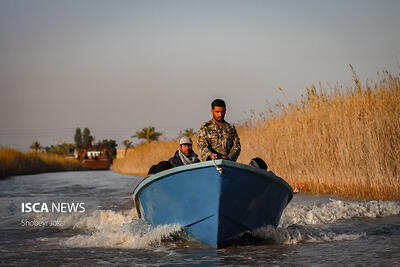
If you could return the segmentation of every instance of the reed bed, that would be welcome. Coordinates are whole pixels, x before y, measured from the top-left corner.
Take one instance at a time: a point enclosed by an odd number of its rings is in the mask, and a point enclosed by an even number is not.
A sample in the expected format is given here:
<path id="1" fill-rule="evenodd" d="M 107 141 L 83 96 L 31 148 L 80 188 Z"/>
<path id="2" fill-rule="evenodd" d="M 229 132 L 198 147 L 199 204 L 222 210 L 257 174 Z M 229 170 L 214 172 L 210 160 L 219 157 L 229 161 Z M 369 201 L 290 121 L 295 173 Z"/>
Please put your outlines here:
<path id="1" fill-rule="evenodd" d="M 251 158 L 258 156 L 266 161 L 270 169 L 283 178 L 294 187 L 299 187 L 301 192 L 328 194 L 336 194 L 353 197 L 373 199 L 400 199 L 400 77 L 385 71 L 378 74 L 378 81 L 362 84 L 353 70 L 355 86 L 345 89 L 339 85 L 333 86 L 319 84 L 318 88 L 314 85 L 307 89 L 302 100 L 285 105 L 281 104 L 274 111 L 268 107 L 265 113 L 253 114 L 248 120 L 236 125 L 241 140 L 242 151 L 238 161 L 247 164 Z M 141 145 L 128 151 L 124 159 L 116 160 L 113 169 L 120 172 L 135 174 L 145 174 L 151 165 L 172 156 L 178 145 L 177 141 L 168 141 Z"/>
<path id="2" fill-rule="evenodd" d="M 87 169 L 78 161 L 74 159 L 67 158 L 57 155 L 38 152 L 32 152 L 24 153 L 8 148 L 0 149 L 0 180 L 10 176 L 41 173 L 46 172 L 64 171 L 83 170 Z"/>

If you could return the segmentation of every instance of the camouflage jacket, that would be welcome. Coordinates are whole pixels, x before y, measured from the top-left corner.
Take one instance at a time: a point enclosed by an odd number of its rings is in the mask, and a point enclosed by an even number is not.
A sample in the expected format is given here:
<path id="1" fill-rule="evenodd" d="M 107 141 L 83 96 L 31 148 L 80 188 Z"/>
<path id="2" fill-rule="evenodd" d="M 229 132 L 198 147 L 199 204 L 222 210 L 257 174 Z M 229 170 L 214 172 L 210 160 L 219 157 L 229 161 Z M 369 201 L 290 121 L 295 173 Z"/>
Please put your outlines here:
<path id="1" fill-rule="evenodd" d="M 240 140 L 238 135 L 234 126 L 226 122 L 221 126 L 212 120 L 210 120 L 202 124 L 198 132 L 198 142 L 197 147 L 201 157 L 203 161 L 209 160 L 208 156 L 212 153 L 215 153 L 219 156 L 226 156 L 229 160 L 236 161 L 239 156 L 241 149 Z"/>

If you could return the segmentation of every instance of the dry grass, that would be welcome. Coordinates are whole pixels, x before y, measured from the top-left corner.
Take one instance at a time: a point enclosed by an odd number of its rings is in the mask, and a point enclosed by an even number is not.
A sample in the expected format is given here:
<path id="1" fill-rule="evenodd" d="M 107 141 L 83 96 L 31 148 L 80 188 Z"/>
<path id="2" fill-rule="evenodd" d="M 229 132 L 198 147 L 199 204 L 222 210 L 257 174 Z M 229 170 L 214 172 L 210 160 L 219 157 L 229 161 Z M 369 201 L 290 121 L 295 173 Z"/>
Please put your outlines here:
<path id="1" fill-rule="evenodd" d="M 32 174 L 46 172 L 63 171 L 82 170 L 87 169 L 78 161 L 73 159 L 69 159 L 61 156 L 56 155 L 37 152 L 33 152 L 23 153 L 13 149 L 5 148 L 0 150 L 0 179 L 2 179 L 11 176 L 19 175 Z"/>
<path id="2" fill-rule="evenodd" d="M 400 199 L 400 83 L 398 75 L 394 76 L 388 72 L 381 72 L 377 82 L 369 82 L 362 86 L 354 72 L 355 87 L 344 90 L 339 86 L 325 88 L 320 84 L 318 89 L 314 86 L 308 88 L 303 99 L 299 102 L 280 106 L 279 110 L 274 112 L 269 109 L 266 113 L 254 115 L 247 121 L 237 126 L 242 146 L 242 152 L 238 161 L 248 163 L 251 158 L 258 156 L 264 158 L 271 169 L 293 186 L 299 187 L 302 192 L 333 194 L 364 198 L 387 199 Z M 172 156 L 178 145 L 176 141 L 147 144 L 128 150 L 126 157 L 115 161 L 113 169 L 120 172 L 136 174 L 145 174 L 151 165 Z"/>
<path id="3" fill-rule="evenodd" d="M 378 82 L 361 86 L 355 74 L 355 87 L 343 91 L 339 86 L 324 88 L 320 85 L 318 91 L 315 86 L 307 89 L 304 99 L 300 102 L 280 107 L 279 112 L 268 115 L 255 116 L 245 124 L 239 128 L 239 134 L 243 142 L 241 161 L 247 161 L 256 154 L 267 160 L 270 168 L 283 177 L 293 186 L 297 186 L 303 191 L 315 193 L 326 193 L 367 198 L 392 199 L 400 199 L 400 86 L 399 77 L 393 77 L 389 72 L 382 72 Z"/>

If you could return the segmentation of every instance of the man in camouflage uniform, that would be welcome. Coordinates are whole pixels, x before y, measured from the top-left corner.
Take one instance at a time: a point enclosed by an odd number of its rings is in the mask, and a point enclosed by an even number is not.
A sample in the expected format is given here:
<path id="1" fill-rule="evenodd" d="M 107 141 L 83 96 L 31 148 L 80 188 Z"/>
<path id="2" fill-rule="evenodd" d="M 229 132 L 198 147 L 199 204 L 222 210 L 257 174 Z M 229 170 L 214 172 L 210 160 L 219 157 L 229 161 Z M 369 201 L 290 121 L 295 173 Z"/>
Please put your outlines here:
<path id="1" fill-rule="evenodd" d="M 212 120 L 203 123 L 198 132 L 198 142 L 197 146 L 202 160 L 204 161 L 212 159 L 224 159 L 236 161 L 239 156 L 241 149 L 240 140 L 238 135 L 234 126 L 226 122 L 224 119 L 226 111 L 226 107 L 225 102 L 221 99 L 217 99 L 212 102 L 211 107 Z"/>

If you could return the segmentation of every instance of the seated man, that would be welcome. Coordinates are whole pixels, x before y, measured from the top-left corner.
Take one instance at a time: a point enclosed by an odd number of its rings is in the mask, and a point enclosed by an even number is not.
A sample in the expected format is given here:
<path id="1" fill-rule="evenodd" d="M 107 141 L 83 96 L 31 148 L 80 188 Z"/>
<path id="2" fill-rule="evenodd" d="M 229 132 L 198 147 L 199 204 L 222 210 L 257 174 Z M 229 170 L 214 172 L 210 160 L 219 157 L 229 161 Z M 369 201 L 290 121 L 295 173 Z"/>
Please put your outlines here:
<path id="1" fill-rule="evenodd" d="M 251 159 L 251 160 L 249 164 L 250 166 L 257 167 L 263 169 L 267 171 L 268 170 L 268 166 L 265 162 L 265 161 L 258 157 Z"/>
<path id="2" fill-rule="evenodd" d="M 171 164 L 167 161 L 160 161 L 159 163 L 151 166 L 146 177 L 148 177 L 162 171 L 172 168 Z"/>
<path id="3" fill-rule="evenodd" d="M 173 166 L 171 167 L 176 167 L 195 163 L 200 162 L 197 155 L 192 149 L 192 139 L 189 137 L 182 137 L 180 140 L 179 145 L 180 143 L 179 148 L 176 152 L 174 156 L 169 159 L 168 162 Z"/>
<path id="4" fill-rule="evenodd" d="M 264 170 L 275 175 L 272 171 L 268 171 L 268 166 L 264 160 L 258 157 L 251 159 L 250 163 L 248 164 L 251 166 L 263 169 Z M 299 188 L 297 187 L 296 186 L 293 190 L 293 194 L 296 194 L 300 192 Z"/>

